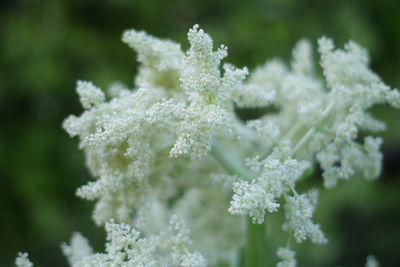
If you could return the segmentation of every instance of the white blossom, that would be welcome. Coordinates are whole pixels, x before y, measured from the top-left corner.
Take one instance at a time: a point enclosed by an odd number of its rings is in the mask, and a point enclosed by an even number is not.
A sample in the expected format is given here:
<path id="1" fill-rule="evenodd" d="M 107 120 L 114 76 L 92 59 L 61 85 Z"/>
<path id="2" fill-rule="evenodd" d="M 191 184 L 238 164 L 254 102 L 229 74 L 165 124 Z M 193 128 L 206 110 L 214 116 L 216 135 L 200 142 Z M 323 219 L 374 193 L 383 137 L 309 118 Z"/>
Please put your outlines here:
<path id="1" fill-rule="evenodd" d="M 80 116 L 71 115 L 62 124 L 70 135 L 79 137 L 79 146 L 84 151 L 88 167 L 94 179 L 77 190 L 77 196 L 96 201 L 93 217 L 96 223 L 106 225 L 107 243 L 105 253 L 93 253 L 85 238 L 75 233 L 70 244 L 62 247 L 72 266 L 202 266 L 228 260 L 232 252 L 243 246 L 245 230 L 243 218 L 231 215 L 251 216 L 253 223 L 263 223 L 266 212 L 275 212 L 283 205 L 285 212 L 284 229 L 291 232 L 299 243 L 308 238 L 315 243 L 323 243 L 327 241 L 318 224 L 311 221 L 318 197 L 315 190 L 297 193 L 297 182 L 319 163 L 326 188 L 333 187 L 339 181 L 359 174 L 372 181 L 380 175 L 382 156 L 379 150 L 382 142 L 379 137 L 367 136 L 362 144 L 358 142 L 360 130 L 376 133 L 385 129 L 384 123 L 372 117 L 368 110 L 375 104 L 388 104 L 400 108 L 400 94 L 383 83 L 378 76 L 369 69 L 367 51 L 351 41 L 342 49 L 335 49 L 332 40 L 320 38 L 318 48 L 323 77 L 319 77 L 317 67 L 314 63 L 311 42 L 301 39 L 294 48 L 290 65 L 274 58 L 251 72 L 246 68 L 238 68 L 222 61 L 228 56 L 227 47 L 222 45 L 215 49 L 212 38 L 196 25 L 188 31 L 189 48 L 185 53 L 179 44 L 151 36 L 142 31 L 130 30 L 123 34 L 122 40 L 136 51 L 140 66 L 133 87 L 114 83 L 105 94 L 90 82 L 78 82 L 77 91 L 84 110 Z M 236 107 L 243 108 L 267 107 L 277 110 L 245 123 L 238 119 L 235 111 Z M 283 260 L 277 266 L 295 266 L 294 252 L 280 248 L 277 255 Z M 227 147 L 218 158 L 215 153 L 217 140 Z M 28 257 L 21 255 L 20 262 Z"/>
<path id="2" fill-rule="evenodd" d="M 367 260 L 365 266 L 366 267 L 379 267 L 380 265 L 379 261 L 377 259 L 374 255 L 368 255 Z"/>
<path id="3" fill-rule="evenodd" d="M 296 265 L 295 252 L 288 249 L 287 248 L 279 247 L 277 251 L 277 255 L 280 259 L 281 261 L 277 263 L 276 267 L 295 267 Z"/>
<path id="4" fill-rule="evenodd" d="M 169 40 L 164 40 L 156 38 L 147 34 L 143 31 L 130 30 L 126 30 L 123 34 L 122 39 L 127 44 L 136 51 L 138 55 L 137 57 L 138 61 L 146 67 L 155 67 L 160 70 L 173 69 L 179 69 L 184 56 L 184 55 L 179 44 L 176 43 Z"/>
<path id="5" fill-rule="evenodd" d="M 122 40 L 137 52 L 137 60 L 141 63 L 135 82 L 138 87 L 145 85 L 149 85 L 162 90 L 167 90 L 166 94 L 177 96 L 180 94 L 176 92 L 179 82 L 179 73 L 183 65 L 184 55 L 179 44 L 168 40 L 159 39 L 149 35 L 142 31 L 128 30 L 123 33 Z"/>
<path id="6" fill-rule="evenodd" d="M 219 131 L 223 130 L 225 134 L 232 135 L 235 129 L 236 120 L 232 113 L 233 109 L 233 103 L 238 94 L 244 86 L 242 83 L 248 73 L 247 69 L 237 69 L 230 65 L 224 65 L 224 75 L 220 73 L 221 60 L 227 56 L 227 48 L 223 45 L 213 52 L 213 42 L 209 35 L 204 32 L 197 24 L 188 32 L 188 39 L 191 46 L 184 61 L 182 70 L 180 74 L 180 86 L 186 94 L 189 104 L 187 108 L 184 112 L 185 115 L 177 130 L 177 139 L 173 147 L 170 152 L 170 157 L 177 157 L 184 154 L 188 154 L 193 158 L 198 158 L 204 156 L 211 148 L 212 136 L 217 135 Z"/>
<path id="7" fill-rule="evenodd" d="M 193 242 L 193 246 L 207 259 L 207 263 L 211 265 L 218 263 L 220 261 L 229 261 L 232 251 L 238 249 L 243 243 L 243 238 L 245 230 L 243 217 L 232 216 L 227 212 L 229 197 L 230 199 L 231 188 L 224 188 L 218 187 L 218 184 L 210 182 L 211 186 L 207 185 L 203 188 L 199 188 L 188 190 L 176 204 L 174 208 L 173 213 L 177 214 L 180 218 L 184 218 L 188 228 L 190 228 L 190 235 Z M 206 187 L 213 187 L 211 189 Z"/>
<path id="8" fill-rule="evenodd" d="M 234 194 L 232 198 L 231 204 L 229 208 L 229 212 L 235 215 L 247 215 L 253 218 L 253 223 L 261 224 L 264 221 L 265 211 L 273 212 L 277 211 L 279 205 L 276 201 L 273 194 L 267 193 L 265 189 L 261 186 L 255 183 L 256 182 L 250 183 L 246 181 L 241 181 L 233 184 L 233 188 Z"/>
<path id="9" fill-rule="evenodd" d="M 317 154 L 317 158 L 324 170 L 323 174 L 325 187 L 331 187 L 335 185 L 339 179 L 347 179 L 356 173 L 362 174 L 365 178 L 370 180 L 379 177 L 381 171 L 382 155 L 379 150 L 382 140 L 379 138 L 366 137 L 363 146 L 353 142 L 335 142 L 330 144 L 323 150 Z"/>
<path id="10" fill-rule="evenodd" d="M 89 109 L 92 106 L 96 106 L 104 102 L 105 101 L 105 97 L 104 93 L 100 89 L 96 87 L 90 82 L 82 81 L 78 81 L 76 90 L 79 95 L 81 104 L 85 109 Z"/>
<path id="11" fill-rule="evenodd" d="M 282 227 L 287 231 L 292 230 L 295 238 L 297 242 L 301 242 L 308 238 L 314 243 L 320 244 L 328 242 L 324 235 L 320 229 L 320 226 L 312 221 L 312 217 L 315 210 L 315 206 L 317 202 L 317 190 L 310 190 L 307 194 L 303 194 L 292 196 L 287 197 L 287 202 L 285 206 L 285 218 L 286 220 Z"/>
<path id="12" fill-rule="evenodd" d="M 20 252 L 15 260 L 16 267 L 33 267 L 33 263 L 29 260 L 28 255 L 27 253 L 22 253 Z"/>
<path id="13" fill-rule="evenodd" d="M 70 265 L 73 266 L 77 263 L 84 260 L 89 257 L 93 254 L 93 250 L 91 246 L 89 244 L 87 239 L 80 234 L 80 233 L 77 232 L 72 235 L 70 242 L 70 245 L 65 244 L 62 244 L 62 251 L 69 261 Z"/>
<path id="14" fill-rule="evenodd" d="M 173 236 L 169 242 L 168 242 L 171 247 L 172 253 L 171 255 L 173 263 L 183 267 L 187 267 L 206 266 L 206 260 L 202 256 L 202 255 L 197 252 L 190 252 L 187 247 L 191 244 L 191 240 L 189 238 L 189 230 L 183 221 L 178 218 L 175 214 L 170 220 L 170 231 L 172 232 Z"/>
<path id="15" fill-rule="evenodd" d="M 263 160 L 258 157 L 252 159 L 248 159 L 247 164 L 251 169 L 259 174 L 258 178 L 250 182 L 244 181 L 240 181 L 233 184 L 234 195 L 233 195 L 229 212 L 236 215 L 248 215 L 253 218 L 253 223 L 262 223 L 264 220 L 265 211 L 274 212 L 278 210 L 279 205 L 277 201 L 282 195 L 294 189 L 296 181 L 298 180 L 306 169 L 310 167 L 309 163 L 304 161 L 300 161 L 290 158 L 285 155 L 288 148 L 283 147 L 277 148 L 270 156 Z"/>
<path id="16" fill-rule="evenodd" d="M 105 224 L 107 236 L 107 241 L 104 253 L 93 253 L 91 248 L 88 244 L 87 240 L 78 234 L 74 234 L 69 245 L 64 244 L 63 249 L 64 253 L 68 258 L 72 267 L 98 267 L 121 266 L 125 267 L 136 266 L 168 266 L 199 267 L 205 265 L 205 261 L 199 252 L 192 252 L 189 248 L 191 241 L 188 236 L 188 232 L 183 223 L 179 221 L 176 217 L 172 217 L 170 224 L 170 229 L 163 232 L 158 235 L 154 235 L 147 238 L 141 236 L 141 233 L 126 224 L 118 224 L 112 221 Z"/>

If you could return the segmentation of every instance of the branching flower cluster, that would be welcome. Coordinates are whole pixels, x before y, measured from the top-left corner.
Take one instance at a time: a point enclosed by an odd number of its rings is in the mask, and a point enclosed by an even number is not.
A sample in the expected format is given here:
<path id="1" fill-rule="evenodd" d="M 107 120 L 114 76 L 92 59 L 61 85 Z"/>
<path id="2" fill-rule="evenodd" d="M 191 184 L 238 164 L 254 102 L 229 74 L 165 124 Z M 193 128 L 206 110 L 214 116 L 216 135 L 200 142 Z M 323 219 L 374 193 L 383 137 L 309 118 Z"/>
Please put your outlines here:
<path id="1" fill-rule="evenodd" d="M 169 227 L 158 235 L 150 236 L 142 238 L 139 232 L 124 223 L 117 224 L 112 221 L 105 224 L 105 228 L 107 233 L 107 241 L 104 253 L 94 253 L 87 240 L 79 233 L 75 233 L 72 238 L 69 245 L 65 244 L 62 245 L 63 252 L 68 258 L 71 266 L 76 267 L 86 267 L 131 266 L 182 266 L 186 267 L 197 266 L 205 266 L 205 259 L 198 253 L 189 251 L 190 240 L 188 238 L 188 231 L 184 224 L 175 216 L 171 218 Z"/>
<path id="2" fill-rule="evenodd" d="M 317 44 L 324 78 L 317 75 L 310 42 L 303 39 L 294 47 L 292 60 L 289 66 L 278 60 L 272 60 L 257 68 L 250 74 L 246 68 L 237 68 L 221 61 L 227 56 L 227 48 L 223 45 L 215 50 L 211 37 L 196 25 L 188 33 L 190 48 L 184 53 L 179 44 L 150 36 L 141 31 L 129 30 L 123 34 L 122 40 L 135 50 L 140 65 L 133 89 L 117 83 L 104 92 L 90 82 L 78 81 L 77 90 L 84 112 L 79 116 L 70 115 L 64 122 L 64 127 L 71 136 L 77 136 L 94 180 L 78 189 L 77 196 L 96 201 L 93 218 L 96 223 L 105 226 L 107 237 L 105 252 L 94 254 L 86 239 L 79 234 L 74 234 L 69 245 L 63 245 L 63 250 L 72 266 L 203 266 L 222 261 L 231 261 L 245 241 L 245 216 L 249 216 L 254 224 L 263 224 L 266 213 L 274 213 L 282 208 L 285 214 L 282 228 L 298 242 L 306 240 L 319 244 L 327 241 L 319 225 L 312 220 L 317 202 L 317 188 L 307 192 L 297 192 L 296 183 L 310 175 L 317 164 L 321 166 L 324 186 L 330 187 L 357 174 L 370 180 L 379 177 L 382 157 L 379 149 L 382 141 L 379 137 L 367 136 L 362 143 L 358 143 L 360 131 L 378 132 L 386 126 L 367 112 L 375 104 L 387 103 L 396 108 L 400 108 L 400 94 L 386 85 L 368 68 L 368 53 L 354 42 L 350 42 L 342 49 L 336 49 L 330 39 L 321 38 Z M 256 108 L 272 106 L 279 111 L 247 122 L 240 121 L 236 113 L 236 108 Z M 280 248 L 276 254 L 283 260 L 276 266 L 296 266 L 295 253 L 287 248 Z M 20 254 L 16 262 L 17 266 L 32 266 L 25 254 Z"/>

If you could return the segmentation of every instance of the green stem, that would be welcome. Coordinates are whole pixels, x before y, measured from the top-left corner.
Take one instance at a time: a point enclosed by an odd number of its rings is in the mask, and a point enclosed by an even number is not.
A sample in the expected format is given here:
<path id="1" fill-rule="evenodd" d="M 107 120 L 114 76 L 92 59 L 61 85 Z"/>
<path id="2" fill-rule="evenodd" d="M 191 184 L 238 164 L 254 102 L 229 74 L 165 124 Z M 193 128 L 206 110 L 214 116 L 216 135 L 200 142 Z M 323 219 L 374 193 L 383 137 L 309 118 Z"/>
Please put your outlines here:
<path id="1" fill-rule="evenodd" d="M 303 124 L 300 119 L 294 124 L 292 126 L 289 130 L 282 138 L 282 140 L 290 140 L 298 134 L 302 129 L 304 125 Z"/>
<path id="2" fill-rule="evenodd" d="M 253 224 L 251 218 L 246 218 L 246 245 L 244 249 L 244 267 L 262 267 L 266 266 L 267 260 L 267 251 L 266 247 L 267 243 L 266 238 L 265 222 L 261 224 Z M 218 141 L 214 140 L 213 145 L 211 152 L 214 157 L 226 171 L 232 175 L 236 175 L 240 177 L 250 181 L 258 177 L 249 170 L 241 165 L 239 161 L 226 152 Z"/>
<path id="3" fill-rule="evenodd" d="M 309 142 L 311 138 L 315 133 L 316 131 L 315 127 L 311 127 L 313 128 L 310 128 L 302 138 L 301 138 L 293 149 L 291 155 L 293 157 L 295 157 L 297 153 L 301 150 L 301 148 Z"/>
<path id="4" fill-rule="evenodd" d="M 258 177 L 249 170 L 243 166 L 240 162 L 225 151 L 220 143 L 216 140 L 214 140 L 212 148 L 211 153 L 214 157 L 220 164 L 229 174 L 239 176 L 237 177 L 243 178 L 250 181 Z"/>
<path id="5" fill-rule="evenodd" d="M 262 267 L 267 265 L 267 247 L 265 223 L 259 224 L 253 224 L 250 218 L 246 218 L 246 245 L 244 249 L 244 267 Z M 217 140 L 214 140 L 211 153 L 220 164 L 229 174 L 238 176 L 249 181 L 256 179 L 256 175 L 246 168 L 236 159 L 229 154 L 227 152 Z M 314 126 L 307 130 L 306 132 L 293 148 L 291 155 L 293 157 L 308 143 L 316 132 L 321 123 L 328 118 L 334 107 L 332 102 L 324 111 L 321 117 Z M 297 122 L 284 137 L 290 139 L 294 137 L 302 128 L 303 126 L 301 122 Z M 313 170 L 312 168 L 304 173 L 303 176 L 308 176 L 312 174 Z"/>
<path id="6" fill-rule="evenodd" d="M 252 223 L 252 219 L 248 217 L 246 222 L 247 226 L 246 245 L 244 253 L 244 267 L 265 267 L 267 263 L 267 247 L 266 249 L 267 243 L 266 236 L 265 221 L 261 224 L 256 224 Z"/>
<path id="7" fill-rule="evenodd" d="M 310 141 L 313 136 L 317 131 L 317 128 L 321 126 L 319 125 L 324 122 L 329 116 L 334 107 L 334 102 L 331 102 L 326 108 L 323 113 L 321 117 L 314 126 L 313 126 L 309 129 L 308 130 L 298 142 L 293 149 L 291 155 L 293 157 Z"/>
<path id="8" fill-rule="evenodd" d="M 291 126 L 287 132 L 281 139 L 282 140 L 289 140 L 289 141 L 302 131 L 303 131 L 304 124 L 299 120 L 296 123 Z M 264 152 L 261 158 L 265 158 L 272 152 L 273 148 L 274 147 L 271 147 Z M 275 145 L 279 145 L 279 141 L 275 141 L 274 143 Z"/>

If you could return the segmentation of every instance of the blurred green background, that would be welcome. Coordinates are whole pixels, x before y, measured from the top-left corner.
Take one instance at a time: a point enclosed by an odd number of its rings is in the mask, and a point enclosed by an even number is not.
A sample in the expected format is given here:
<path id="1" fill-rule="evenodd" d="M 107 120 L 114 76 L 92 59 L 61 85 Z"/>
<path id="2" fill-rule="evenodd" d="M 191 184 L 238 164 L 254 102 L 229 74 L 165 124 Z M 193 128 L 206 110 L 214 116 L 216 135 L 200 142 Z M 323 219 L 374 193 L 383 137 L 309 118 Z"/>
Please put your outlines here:
<path id="1" fill-rule="evenodd" d="M 394 0 L 248 0 L 204 0 L 200 1 L 110 0 L 1 0 L 0 5 L 0 255 L 0 266 L 11 266 L 17 251 L 28 251 L 36 266 L 68 266 L 59 248 L 60 244 L 69 239 L 73 231 L 80 231 L 90 239 L 95 248 L 102 249 L 105 233 L 90 220 L 92 203 L 74 197 L 75 189 L 89 180 L 89 174 L 85 167 L 82 152 L 77 149 L 77 140 L 70 139 L 61 128 L 62 121 L 69 114 L 79 114 L 81 110 L 74 88 L 77 79 L 89 80 L 104 88 L 115 80 L 131 84 L 136 70 L 135 53 L 120 41 L 122 31 L 128 28 L 143 29 L 156 36 L 174 39 L 187 47 L 186 31 L 197 22 L 211 35 L 217 44 L 223 43 L 229 47 L 228 61 L 240 66 L 247 66 L 251 69 L 273 57 L 290 58 L 291 49 L 297 40 L 303 37 L 310 38 L 314 43 L 322 35 L 331 36 L 339 46 L 351 38 L 369 49 L 373 69 L 391 86 L 400 88 L 400 1 Z M 337 189 L 321 192 L 321 202 L 318 208 L 317 217 L 330 240 L 328 245 L 321 247 L 305 245 L 298 253 L 299 266 L 363 266 L 367 254 L 375 254 L 384 266 L 399 266 L 400 255 L 400 112 L 379 106 L 372 111 L 388 124 L 388 131 L 384 133 L 384 173 L 380 180 L 372 184 L 354 179 L 348 182 L 342 182 Z M 271 262 L 275 261 L 274 248 L 271 248 Z"/>

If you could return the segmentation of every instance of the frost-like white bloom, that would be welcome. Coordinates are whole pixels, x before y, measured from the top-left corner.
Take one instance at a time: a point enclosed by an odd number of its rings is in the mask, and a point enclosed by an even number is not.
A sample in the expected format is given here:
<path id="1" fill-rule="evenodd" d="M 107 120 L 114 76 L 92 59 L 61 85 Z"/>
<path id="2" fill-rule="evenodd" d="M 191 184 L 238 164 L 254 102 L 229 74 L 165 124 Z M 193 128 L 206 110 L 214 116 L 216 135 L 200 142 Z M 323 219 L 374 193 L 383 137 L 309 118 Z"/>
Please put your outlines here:
<path id="1" fill-rule="evenodd" d="M 184 58 L 184 54 L 179 44 L 173 42 L 169 40 L 165 40 L 156 38 L 147 34 L 144 31 L 128 30 L 123 33 L 122 40 L 137 52 L 137 59 L 141 64 L 135 80 L 136 85 L 140 87 L 146 84 L 161 90 L 166 90 L 167 96 L 180 96 L 176 91 L 179 85 L 179 73 L 182 67 Z"/>
<path id="2" fill-rule="evenodd" d="M 106 224 L 107 240 L 105 251 L 104 253 L 90 253 L 92 250 L 82 236 L 73 235 L 70 245 L 63 245 L 64 254 L 68 257 L 69 261 L 73 267 L 87 267 L 91 266 L 95 267 L 118 266 L 154 266 L 157 262 L 152 258 L 152 253 L 155 249 L 154 245 L 152 240 L 140 238 L 140 233 L 125 224 L 118 224 L 111 222 Z M 85 253 L 79 251 L 80 247 L 84 249 Z"/>
<path id="3" fill-rule="evenodd" d="M 248 215 L 253 218 L 253 223 L 262 223 L 264 220 L 265 210 L 275 213 L 280 205 L 276 202 L 282 195 L 294 189 L 296 181 L 300 178 L 303 173 L 310 165 L 308 162 L 295 160 L 285 155 L 289 147 L 282 146 L 277 148 L 270 156 L 263 160 L 256 157 L 252 159 L 248 159 L 247 164 L 253 171 L 259 173 L 258 178 L 250 182 L 245 181 L 241 181 L 234 183 L 233 188 L 234 193 L 229 210 L 230 213 L 237 215 Z"/>
<path id="4" fill-rule="evenodd" d="M 169 229 L 157 235 L 151 236 L 147 238 L 143 238 L 140 233 L 126 224 L 119 224 L 112 222 L 106 223 L 105 227 L 107 235 L 107 241 L 104 253 L 93 253 L 86 239 L 79 234 L 74 234 L 69 245 L 64 244 L 62 247 L 64 253 L 68 258 L 72 267 L 95 267 L 124 266 L 128 267 L 132 266 L 168 266 L 199 267 L 205 265 L 205 261 L 199 252 L 192 252 L 189 248 L 191 241 L 188 236 L 188 231 L 184 224 L 174 216 L 171 220 Z"/>
<path id="5" fill-rule="evenodd" d="M 223 45 L 213 52 L 213 42 L 209 35 L 196 25 L 188 32 L 188 39 L 191 46 L 187 53 L 180 76 L 181 87 L 186 94 L 189 104 L 184 112 L 183 120 L 178 128 L 177 139 L 173 147 L 170 152 L 170 157 L 176 157 L 184 154 L 188 154 L 193 158 L 198 158 L 205 155 L 211 148 L 213 134 L 218 134 L 218 131 L 223 130 L 224 134 L 232 135 L 235 130 L 236 120 L 233 113 L 233 104 L 240 93 L 239 93 L 244 86 L 243 81 L 248 73 L 247 69 L 237 69 L 230 65 L 223 65 L 224 72 L 222 75 L 220 70 L 221 64 L 221 60 L 227 56 L 227 48 Z"/>
<path id="6" fill-rule="evenodd" d="M 376 103 L 387 103 L 395 107 L 400 107 L 400 96 L 398 90 L 392 90 L 380 80 L 380 78 L 368 68 L 369 60 L 367 51 L 352 41 L 346 44 L 344 50 L 339 49 L 335 51 L 332 40 L 323 37 L 319 41 L 319 50 L 321 54 L 321 63 L 328 86 L 332 89 L 331 97 L 334 98 L 338 105 L 343 106 L 351 106 L 355 110 L 347 110 L 351 114 L 358 111 L 358 109 L 364 110 Z"/>
<path id="7" fill-rule="evenodd" d="M 362 144 L 358 142 L 359 130 L 375 132 L 385 129 L 385 125 L 368 114 L 368 109 L 376 104 L 388 103 L 394 107 L 400 108 L 400 94 L 386 85 L 369 68 L 367 51 L 351 41 L 342 49 L 335 49 L 332 41 L 326 38 L 319 39 L 319 48 L 323 77 L 319 77 L 313 58 L 311 41 L 301 40 L 294 47 L 290 64 L 274 59 L 250 72 L 247 68 L 237 68 L 223 61 L 227 55 L 227 47 L 222 45 L 216 49 L 210 36 L 196 25 L 188 31 L 189 50 L 182 51 L 181 46 L 171 41 L 155 38 L 142 31 L 130 30 L 123 34 L 122 40 L 136 51 L 140 65 L 133 88 L 115 83 L 105 93 L 90 82 L 78 82 L 77 89 L 84 111 L 80 116 L 68 116 L 63 126 L 71 136 L 78 136 L 90 170 L 94 180 L 78 189 L 77 196 L 96 201 L 93 217 L 97 224 L 106 224 L 108 239 L 105 253 L 93 254 L 85 238 L 75 233 L 70 244 L 62 247 L 73 266 L 108 266 L 105 262 L 131 266 L 201 266 L 221 261 L 228 261 L 231 254 L 243 244 L 245 230 L 243 218 L 231 214 L 250 216 L 254 223 L 262 223 L 266 212 L 276 212 L 281 204 L 285 210 L 284 230 L 290 230 L 298 242 L 308 239 L 315 243 L 325 243 L 326 239 L 319 227 L 312 219 L 317 200 L 316 191 L 297 193 L 296 184 L 317 163 L 321 166 L 325 187 L 333 187 L 339 180 L 361 175 L 370 180 L 378 177 L 381 171 L 380 137 L 367 136 Z M 245 123 L 237 118 L 235 111 L 236 107 L 243 108 L 269 107 L 277 110 Z M 295 266 L 294 253 L 280 248 L 278 255 L 283 261 L 277 266 Z M 220 152 L 219 142 L 228 148 Z M 113 219 L 118 223 L 106 223 Z"/>
<path id="8" fill-rule="evenodd" d="M 320 124 L 320 130 L 325 133 L 325 144 L 317 157 L 324 171 L 325 185 L 329 187 L 334 186 L 338 178 L 347 178 L 357 171 L 361 171 L 367 179 L 373 179 L 379 175 L 381 158 L 379 147 L 381 142 L 379 138 L 375 139 L 370 137 L 365 139 L 364 148 L 355 142 L 359 129 L 363 129 L 371 131 L 378 131 L 384 129 L 384 124 L 370 116 L 367 109 L 376 104 L 387 103 L 395 107 L 400 107 L 400 95 L 397 90 L 393 90 L 382 82 L 379 77 L 368 68 L 369 57 L 366 51 L 355 43 L 349 41 L 344 50 L 334 50 L 333 41 L 322 37 L 319 42 L 319 50 L 321 54 L 321 63 L 327 83 L 330 89 L 328 97 L 330 103 L 325 110 L 324 119 Z"/>
<path id="9" fill-rule="evenodd" d="M 379 261 L 377 259 L 374 255 L 369 255 L 366 262 L 365 267 L 379 267 L 380 265 Z"/>
<path id="10" fill-rule="evenodd" d="M 87 239 L 80 234 L 80 233 L 77 232 L 72 235 L 70 242 L 70 245 L 64 244 L 62 244 L 62 251 L 69 261 L 70 265 L 73 266 L 79 262 L 84 261 L 86 257 L 87 258 L 89 257 L 93 254 L 93 250 L 92 248 L 89 244 Z"/>
<path id="11" fill-rule="evenodd" d="M 200 188 L 188 190 L 184 195 L 176 204 L 173 212 L 183 218 L 184 218 L 190 231 L 190 235 L 193 242 L 193 247 L 199 251 L 205 257 L 210 265 L 217 263 L 219 261 L 228 261 L 231 257 L 232 251 L 237 250 L 243 243 L 245 230 L 243 218 L 232 216 L 227 212 L 228 204 L 230 196 L 231 188 L 219 188 L 219 184 L 210 182 L 210 186 L 214 189 Z"/>
<path id="12" fill-rule="evenodd" d="M 260 119 L 255 119 L 257 120 L 251 120 L 246 123 L 246 126 L 251 129 L 256 136 L 255 138 L 259 139 L 261 141 L 260 142 L 264 143 L 264 146 L 270 146 L 276 142 L 280 134 L 281 134 L 280 129 L 278 125 L 272 122 L 264 122 Z M 245 134 L 250 135 L 250 132 Z"/>
<path id="13" fill-rule="evenodd" d="M 315 190 L 311 190 L 306 194 L 302 194 L 288 197 L 287 202 L 285 206 L 285 218 L 286 220 L 282 227 L 287 231 L 292 230 L 295 238 L 297 242 L 301 242 L 308 238 L 314 243 L 322 244 L 327 242 L 326 238 L 320 229 L 320 226 L 312 221 L 312 217 L 315 210 L 315 206 L 317 202 L 318 192 Z"/>
<path id="14" fill-rule="evenodd" d="M 317 154 L 317 158 L 321 166 L 324 170 L 323 174 L 324 180 L 325 187 L 331 187 L 335 185 L 339 179 L 347 179 L 356 173 L 362 174 L 365 178 L 370 180 L 379 177 L 381 170 L 382 155 L 379 149 L 382 142 L 381 138 L 366 137 L 364 141 L 364 145 L 362 146 L 354 142 L 334 142 L 326 146 L 326 148 Z"/>
<path id="15" fill-rule="evenodd" d="M 20 252 L 15 260 L 16 267 L 33 267 L 33 263 L 29 261 L 28 254 L 26 253 L 22 253 Z"/>
<path id="16" fill-rule="evenodd" d="M 180 66 L 184 57 L 184 55 L 179 44 L 173 42 L 169 40 L 164 40 L 156 38 L 147 34 L 144 31 L 128 30 L 123 33 L 122 40 L 126 43 L 138 53 L 137 60 L 145 67 L 150 68 L 154 67 L 160 70 L 165 70 L 172 69 L 177 70 L 181 68 Z"/>
<path id="17" fill-rule="evenodd" d="M 89 109 L 92 106 L 96 106 L 104 102 L 105 101 L 105 97 L 104 93 L 100 89 L 96 87 L 90 82 L 82 81 L 78 81 L 76 90 L 80 98 L 80 101 L 82 105 L 85 109 Z"/>
<path id="18" fill-rule="evenodd" d="M 295 252 L 288 249 L 287 248 L 279 247 L 277 251 L 277 255 L 281 260 L 281 261 L 277 263 L 276 267 L 295 267 L 296 265 Z"/>
<path id="19" fill-rule="evenodd" d="M 247 70 L 240 70 L 226 64 L 224 75 L 220 71 L 221 60 L 226 56 L 226 48 L 222 47 L 214 52 L 211 38 L 196 26 L 189 31 L 188 36 L 191 46 L 186 56 L 181 50 L 179 46 L 170 41 L 154 38 L 142 32 L 128 31 L 124 33 L 123 40 L 138 51 L 138 59 L 143 65 L 136 85 L 141 87 L 135 90 L 113 87 L 111 91 L 112 99 L 104 103 L 104 94 L 90 83 L 78 83 L 77 90 L 80 94 L 85 111 L 80 117 L 70 116 L 65 120 L 64 127 L 72 136 L 80 136 L 80 147 L 85 151 L 88 165 L 96 180 L 78 189 L 77 194 L 84 198 L 98 200 L 93 217 L 99 225 L 112 218 L 128 222 L 136 208 L 146 202 L 150 192 L 157 186 L 160 190 L 155 189 L 161 196 L 163 188 L 156 180 L 161 178 L 153 164 L 169 160 L 165 155 L 165 149 L 170 149 L 169 156 L 174 158 L 183 155 L 188 155 L 192 158 L 200 158 L 210 150 L 213 136 L 223 133 L 234 137 L 236 127 L 240 127 L 240 123 L 233 114 L 234 102 L 239 96 Z M 153 80 L 159 76 L 166 80 Z"/>
<path id="20" fill-rule="evenodd" d="M 234 183 L 233 188 L 234 194 L 232 198 L 231 205 L 229 209 L 229 212 L 235 215 L 247 215 L 253 218 L 253 223 L 261 224 L 264 221 L 265 211 L 274 212 L 278 210 L 279 204 L 275 202 L 274 195 L 266 192 L 264 188 L 258 184 L 254 182 L 250 183 L 246 181 L 242 181 Z"/>
<path id="21" fill-rule="evenodd" d="M 191 244 L 191 240 L 189 238 L 189 230 L 183 221 L 176 216 L 172 216 L 170 220 L 170 230 L 173 235 L 171 239 L 167 244 L 171 247 L 172 251 L 171 257 L 174 264 L 184 267 L 206 266 L 206 261 L 199 252 L 190 252 L 187 247 Z"/>

